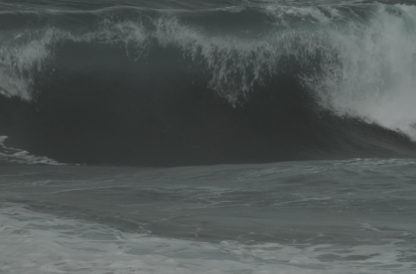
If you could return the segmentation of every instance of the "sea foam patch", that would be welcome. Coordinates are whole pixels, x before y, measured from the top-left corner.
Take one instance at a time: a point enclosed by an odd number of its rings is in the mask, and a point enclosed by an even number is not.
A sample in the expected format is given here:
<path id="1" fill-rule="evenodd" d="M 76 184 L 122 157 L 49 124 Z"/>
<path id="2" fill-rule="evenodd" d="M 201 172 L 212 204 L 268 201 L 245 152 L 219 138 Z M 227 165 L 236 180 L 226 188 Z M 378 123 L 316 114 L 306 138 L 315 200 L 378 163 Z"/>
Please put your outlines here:
<path id="1" fill-rule="evenodd" d="M 0 246 L 8 246 L 0 250 L 0 273 L 110 273 L 212 273 L 362 273 L 406 273 L 416 265 L 400 260 L 401 250 L 393 243 L 381 246 L 364 246 L 346 247 L 331 245 L 286 245 L 275 243 L 244 244 L 234 241 L 224 241 L 217 243 L 212 243 L 188 240 L 163 238 L 150 235 L 123 232 L 108 226 L 74 219 L 58 218 L 52 215 L 31 211 L 19 205 L 7 203 L 0 206 Z"/>

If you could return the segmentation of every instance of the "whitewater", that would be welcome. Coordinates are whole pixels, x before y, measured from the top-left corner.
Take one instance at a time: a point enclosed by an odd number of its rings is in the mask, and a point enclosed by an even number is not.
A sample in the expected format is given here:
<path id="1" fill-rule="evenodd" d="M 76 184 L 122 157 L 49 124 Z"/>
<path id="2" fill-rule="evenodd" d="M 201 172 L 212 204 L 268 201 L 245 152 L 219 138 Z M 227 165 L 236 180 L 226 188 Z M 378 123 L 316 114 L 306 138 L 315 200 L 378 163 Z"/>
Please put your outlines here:
<path id="1" fill-rule="evenodd" d="M 154 273 L 340 274 L 416 273 L 416 5 L 414 1 L 306 0 L 160 0 L 156 1 L 110 0 L 0 0 L 0 274 L 89 273 L 149 274 Z"/>
<path id="2" fill-rule="evenodd" d="M 374 160 L 356 159 L 345 161 L 322 161 L 251 165 L 228 165 L 148 169 L 103 167 L 14 165 L 1 167 L 0 188 L 0 273 L 271 273 L 413 273 L 416 268 L 415 250 L 416 228 L 414 214 L 416 207 L 415 160 Z"/>

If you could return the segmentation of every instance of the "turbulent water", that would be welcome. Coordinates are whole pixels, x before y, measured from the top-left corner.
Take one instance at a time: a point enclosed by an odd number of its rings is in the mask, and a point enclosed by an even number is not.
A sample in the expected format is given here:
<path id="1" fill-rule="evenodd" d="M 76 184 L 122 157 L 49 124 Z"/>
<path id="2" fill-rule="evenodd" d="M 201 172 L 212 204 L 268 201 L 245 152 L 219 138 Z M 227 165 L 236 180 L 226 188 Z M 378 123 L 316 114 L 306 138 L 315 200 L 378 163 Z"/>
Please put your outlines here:
<path id="1" fill-rule="evenodd" d="M 0 0 L 0 273 L 98 273 L 268 273 L 272 274 L 295 273 L 412 273 L 416 272 L 416 38 L 416 5 L 415 1 L 300 0 Z"/>
<path id="2" fill-rule="evenodd" d="M 229 165 L 152 169 L 66 166 L 0 166 L 0 273 L 190 273 L 343 273 L 413 273 L 416 269 L 416 200 L 416 160 L 360 160 L 320 161 L 253 165 Z"/>

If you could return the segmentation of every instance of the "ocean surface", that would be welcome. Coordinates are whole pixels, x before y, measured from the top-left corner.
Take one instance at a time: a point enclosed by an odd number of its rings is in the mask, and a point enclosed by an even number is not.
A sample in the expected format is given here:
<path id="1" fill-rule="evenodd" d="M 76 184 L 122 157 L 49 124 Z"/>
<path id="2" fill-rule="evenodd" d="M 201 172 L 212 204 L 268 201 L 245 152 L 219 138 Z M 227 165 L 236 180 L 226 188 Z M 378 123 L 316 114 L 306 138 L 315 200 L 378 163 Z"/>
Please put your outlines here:
<path id="1" fill-rule="evenodd" d="M 99 274 L 231 273 L 240 274 L 361 274 L 416 273 L 416 1 L 299 0 L 0 0 L 0 274 L 92 273 Z"/>
<path id="2" fill-rule="evenodd" d="M 283 273 L 375 273 L 414 273 L 416 269 L 416 183 L 416 160 L 376 160 L 357 159 L 340 161 L 309 161 L 266 164 L 251 164 L 164 168 L 144 168 L 72 166 L 5 165 L 0 168 L 0 273 L 179 273 Z"/>

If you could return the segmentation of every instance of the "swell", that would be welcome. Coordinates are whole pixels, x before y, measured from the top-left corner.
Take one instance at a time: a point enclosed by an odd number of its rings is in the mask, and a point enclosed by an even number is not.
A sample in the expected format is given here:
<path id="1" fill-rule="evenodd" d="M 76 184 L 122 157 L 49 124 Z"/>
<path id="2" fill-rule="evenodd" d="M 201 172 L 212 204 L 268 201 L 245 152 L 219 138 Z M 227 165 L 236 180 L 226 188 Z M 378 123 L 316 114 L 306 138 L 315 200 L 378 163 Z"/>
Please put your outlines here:
<path id="1" fill-rule="evenodd" d="M 414 87 L 415 21 L 416 8 L 404 5 L 367 4 L 356 6 L 291 7 L 269 6 L 250 8 L 191 11 L 113 8 L 89 11 L 46 11 L 4 12 L 0 17 L 2 23 L 0 53 L 0 118 L 2 132 L 10 137 L 13 144 L 40 155 L 46 155 L 63 162 L 112 163 L 132 163 L 146 165 L 159 165 L 340 158 L 353 157 L 415 156 L 415 147 L 412 141 L 416 114 L 411 102 L 415 100 Z"/>

